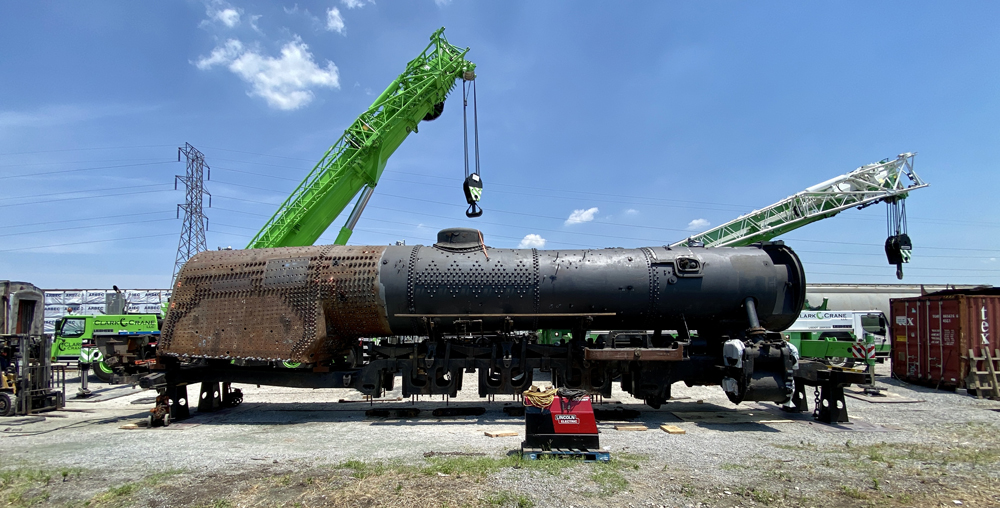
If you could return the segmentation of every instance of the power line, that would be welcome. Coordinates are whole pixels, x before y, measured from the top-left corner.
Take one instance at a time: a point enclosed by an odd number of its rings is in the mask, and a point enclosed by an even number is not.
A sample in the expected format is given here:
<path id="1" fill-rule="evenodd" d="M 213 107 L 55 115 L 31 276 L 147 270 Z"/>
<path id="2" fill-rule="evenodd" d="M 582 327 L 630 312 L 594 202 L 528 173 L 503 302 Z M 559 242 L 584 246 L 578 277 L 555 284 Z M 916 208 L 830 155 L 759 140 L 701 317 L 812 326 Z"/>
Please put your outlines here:
<path id="1" fill-rule="evenodd" d="M 158 190 L 134 192 L 123 193 L 81 197 L 67 198 L 53 199 L 47 200 L 43 203 L 19 203 L 0 205 L 0 208 L 15 206 L 23 206 L 31 204 L 45 204 L 53 202 L 88 199 L 94 199 L 121 196 L 131 196 L 139 194 L 165 192 L 170 192 L 170 189 L 165 189 L 163 190 Z"/>
<path id="2" fill-rule="evenodd" d="M 871 246 L 880 247 L 884 246 L 881 244 L 864 243 L 854 242 L 849 242 L 826 240 L 815 240 L 792 238 L 787 238 L 784 240 L 799 242 L 824 243 L 828 244 L 831 243 L 849 245 Z M 916 247 L 922 249 L 947 250 L 981 251 L 986 252 L 993 252 L 1000 253 L 1000 249 L 981 249 L 969 248 L 947 247 L 934 247 L 917 245 Z"/>
<path id="3" fill-rule="evenodd" d="M 38 249 L 86 244 L 111 242 L 116 241 L 132 240 L 170 236 L 174 236 L 173 232 L 164 234 L 150 235 L 133 237 L 115 238 L 101 240 L 97 240 L 76 242 L 44 245 L 38 246 L 4 249 L 0 249 L 0 252 L 8 252 Z"/>
<path id="4" fill-rule="evenodd" d="M 930 270 L 941 271 L 945 270 L 950 271 L 968 271 L 980 273 L 985 272 L 1000 272 L 1000 270 L 990 269 L 978 269 L 956 268 L 919 267 L 912 266 L 908 266 L 907 270 Z M 810 265 L 839 266 L 861 268 L 883 268 L 879 266 L 851 264 L 814 262 L 805 263 L 803 264 Z"/>
<path id="5" fill-rule="evenodd" d="M 163 161 L 159 162 L 142 163 L 121 165 L 105 166 L 83 168 L 55 171 L 36 173 L 0 176 L 0 179 L 27 178 L 49 175 L 104 169 L 109 169 L 144 166 L 177 163 L 174 161 Z"/>
<path id="6" fill-rule="evenodd" d="M 158 219 L 107 224 L 98 224 L 86 226 L 79 226 L 35 231 L 16 233 L 12 233 L 0 234 L 0 237 L 32 235 L 36 234 L 61 231 L 85 229 L 101 227 L 107 227 L 119 225 L 130 225 L 143 223 L 169 221 L 178 220 L 175 218 L 170 218 L 168 219 Z"/>
<path id="7" fill-rule="evenodd" d="M 831 275 L 853 277 L 890 277 L 895 278 L 895 274 L 865 274 L 847 273 L 825 272 L 807 272 L 807 275 Z M 970 277 L 966 275 L 925 275 L 921 274 L 917 277 L 926 278 L 943 278 L 954 279 L 960 277 Z"/>
<path id="8" fill-rule="evenodd" d="M 117 214 L 105 216 L 76 219 L 71 219 L 55 221 L 49 221 L 30 223 L 22 223 L 11 225 L 6 225 L 0 226 L 0 229 L 23 227 L 39 225 L 56 224 L 67 223 L 109 218 L 120 218 L 124 214 Z M 147 215 L 161 213 L 168 213 L 174 210 L 163 210 L 154 212 L 131 213 L 127 214 L 131 216 Z"/>
<path id="9" fill-rule="evenodd" d="M 295 158 L 291 157 L 274 155 L 259 153 L 243 151 L 221 148 L 209 147 L 205 147 L 206 149 L 213 150 L 228 151 L 226 152 L 241 153 L 251 155 L 270 157 L 292 160 L 297 160 L 306 162 L 310 162 L 312 159 Z"/>
<path id="10" fill-rule="evenodd" d="M 34 151 L 28 152 L 13 152 L 0 154 L 0 156 L 33 154 L 50 153 L 77 151 L 115 150 L 141 148 L 171 147 L 174 145 L 140 145 L 138 146 L 114 147 L 90 148 L 56 149 L 54 150 Z"/>
<path id="11" fill-rule="evenodd" d="M 823 254 L 843 256 L 869 256 L 884 257 L 884 254 L 880 253 L 849 252 L 817 251 L 795 249 L 796 254 L 806 253 L 815 254 Z M 933 255 L 919 254 L 917 258 L 936 258 L 959 259 L 991 259 L 993 256 L 976 256 L 954 255 L 945 256 L 941 255 Z"/>
<path id="12" fill-rule="evenodd" d="M 598 202 L 609 203 L 620 203 L 620 201 L 606 198 L 616 197 L 643 201 L 635 204 L 646 206 L 656 206 L 672 208 L 690 208 L 715 211 L 738 212 L 746 210 L 749 206 L 699 201 L 672 200 L 631 195 L 621 195 L 568 190 L 564 189 L 554 189 L 553 192 L 584 194 L 591 196 L 598 196 L 603 199 L 591 199 Z M 389 176 L 383 176 L 380 180 L 423 185 L 444 188 L 454 188 L 453 186 L 426 182 L 400 179 Z M 302 180 L 230 168 L 221 167 L 217 169 L 270 178 L 292 181 L 300 181 Z M 524 196 L 572 200 L 579 198 L 549 194 L 526 194 L 522 192 L 494 191 L 499 194 L 512 194 Z M 519 189 L 538 189 L 534 187 L 496 183 L 490 183 L 491 187 L 509 187 Z M 255 164 L 288 169 L 302 169 L 293 167 L 262 163 L 256 163 L 244 161 L 232 161 L 242 163 Z M 705 204 L 721 206 L 729 208 L 715 208 L 703 206 L 691 206 Z M 435 177 L 403 172 L 393 172 L 435 178 L 447 179 L 444 177 Z M 662 203 L 680 203 L 672 205 Z M 255 187 L 245 186 L 251 188 Z"/>
<path id="13" fill-rule="evenodd" d="M 676 228 L 668 228 L 652 226 L 598 221 L 597 224 L 624 227 L 690 233 L 690 231 Z M 851 245 L 883 247 L 883 245 L 870 243 L 830 241 L 822 240 L 790 239 L 786 237 L 787 241 L 822 243 L 827 244 L 833 243 Z M 566 218 L 519 212 L 514 212 L 502 210 L 490 210 L 497 213 L 555 220 L 564 222 Z M 407 196 L 394 195 L 382 193 L 383 196 L 419 201 L 453 207 L 462 208 L 462 206 L 438 201 L 429 200 Z M 368 206 L 372 208 L 403 213 L 449 219 L 449 217 L 408 210 L 400 210 L 372 205 Z M 952 250 L 959 250 L 993 252 L 1000 253 L 1000 250 L 986 249 L 959 249 L 948 247 L 918 246 L 919 249 Z M 221 195 L 217 195 L 217 197 L 257 204 L 277 206 L 279 204 Z M 506 227 L 521 227 L 523 226 L 498 223 L 489 223 Z M 546 230 L 561 233 L 577 234 L 575 232 L 551 230 Z M 251 187 L 240 184 L 230 184 L 226 182 L 215 182 L 244 187 Z M 641 240 L 658 243 L 663 240 Z M 921 256 L 925 257 L 956 257 L 954 256 Z M 249 212 L 230 210 L 239 213 L 252 214 Z M 829 252 L 829 254 L 850 254 L 846 253 Z M 542 230 L 532 226 L 531 230 Z M 267 215 L 256 214 L 263 217 Z"/>
<path id="14" fill-rule="evenodd" d="M 31 166 L 52 165 L 81 164 L 101 163 L 110 162 L 123 162 L 127 161 L 140 162 L 138 161 L 147 162 L 154 162 L 159 159 L 151 159 L 147 158 L 145 159 L 109 159 L 85 161 L 57 161 L 43 162 L 25 163 L 4 165 L 0 165 L 0 168 L 23 167 Z"/>
<path id="15" fill-rule="evenodd" d="M 224 208 L 220 207 L 213 207 L 213 210 L 218 210 L 238 213 L 255 216 L 262 217 L 270 217 L 270 215 L 256 213 Z M 213 196 L 216 197 L 226 197 L 224 196 Z"/>
<path id="16" fill-rule="evenodd" d="M 42 197 L 55 196 L 68 194 L 90 192 L 100 192 L 112 190 L 130 189 L 154 187 L 155 186 L 163 186 L 163 183 L 156 183 L 158 184 L 136 185 L 122 187 L 106 188 L 91 189 L 75 190 L 56 193 L 45 194 L 27 195 L 7 197 L 0 197 L 0 200 L 21 199 L 39 198 Z"/>
<path id="17" fill-rule="evenodd" d="M 701 201 L 667 200 L 631 195 L 622 195 L 597 192 L 579 191 L 564 189 L 558 189 L 559 192 L 598 196 L 603 197 L 618 197 L 632 199 L 652 200 L 699 205 L 706 204 L 733 207 L 736 211 L 751 210 L 760 205 L 750 205 Z M 998 223 L 935 218 L 911 217 L 911 220 L 918 220 L 931 223 L 950 223 L 984 225 L 994 227 L 1000 227 Z M 287 169 L 299 169 L 305 171 L 308 169 L 302 167 L 278 165 L 260 162 L 220 158 L 218 160 L 275 167 Z M 213 148 L 219 150 L 252 155 L 271 157 L 308 162 L 313 162 L 307 159 L 278 156 L 243 151 Z M 437 175 L 429 175 L 398 170 L 393 170 L 390 174 L 406 174 L 423 178 L 445 179 L 450 180 L 450 178 Z M 490 186 L 508 187 L 526 189 L 536 189 L 536 187 L 512 184 L 498 183 L 491 183 Z M 279 177 L 260 173 L 244 172 L 250 174 L 267 177 L 294 180 L 286 177 Z M 853 220 L 867 220 L 874 221 L 879 219 L 858 217 L 846 217 Z M 731 211 L 728 209 L 723 209 L 700 207 L 691 208 L 721 211 Z M 430 185 L 425 182 L 410 182 L 402 180 L 392 180 L 407 183 L 419 183 Z M 544 197 L 553 197 L 546 194 Z M 234 172 L 238 170 L 228 169 Z"/>
<path id="18" fill-rule="evenodd" d="M 216 226 L 222 226 L 231 227 L 239 229 L 255 230 L 258 228 L 253 228 L 244 226 L 240 226 L 228 224 L 220 223 L 216 221 L 214 224 Z"/>

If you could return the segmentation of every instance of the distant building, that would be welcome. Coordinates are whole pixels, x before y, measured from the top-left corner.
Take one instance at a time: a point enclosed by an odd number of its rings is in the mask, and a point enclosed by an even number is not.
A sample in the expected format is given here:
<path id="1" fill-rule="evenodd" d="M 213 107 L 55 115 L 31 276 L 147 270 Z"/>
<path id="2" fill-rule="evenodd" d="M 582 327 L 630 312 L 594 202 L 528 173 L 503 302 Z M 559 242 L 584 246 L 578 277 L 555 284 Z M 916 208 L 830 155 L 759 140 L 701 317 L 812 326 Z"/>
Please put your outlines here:
<path id="1" fill-rule="evenodd" d="M 907 298 L 949 289 L 970 289 L 982 286 L 972 285 L 925 284 L 854 284 L 832 283 L 807 284 L 807 308 L 817 308 L 822 306 L 826 299 L 826 310 L 881 310 L 886 316 L 890 316 L 890 298 Z"/>

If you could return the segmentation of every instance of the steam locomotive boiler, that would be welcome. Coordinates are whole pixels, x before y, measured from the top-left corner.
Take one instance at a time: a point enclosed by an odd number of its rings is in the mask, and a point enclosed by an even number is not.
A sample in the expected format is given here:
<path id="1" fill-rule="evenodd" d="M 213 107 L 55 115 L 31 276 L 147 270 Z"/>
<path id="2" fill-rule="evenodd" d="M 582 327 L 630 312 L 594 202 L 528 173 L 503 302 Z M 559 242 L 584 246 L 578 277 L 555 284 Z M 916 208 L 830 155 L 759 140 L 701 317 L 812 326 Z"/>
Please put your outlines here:
<path id="1" fill-rule="evenodd" d="M 403 394 L 457 394 L 465 372 L 478 372 L 480 396 L 519 393 L 530 386 L 535 371 L 550 371 L 556 384 L 610 396 L 612 382 L 656 408 L 669 398 L 672 383 L 721 385 L 731 400 L 786 401 L 792 396 L 796 355 L 778 335 L 796 319 L 805 301 L 805 274 L 794 251 L 780 242 L 735 248 L 660 247 L 571 250 L 501 249 L 487 247 L 479 230 L 442 229 L 434 246 L 320 246 L 202 252 L 191 258 L 179 273 L 153 368 L 159 382 L 182 383 L 192 379 L 293 386 L 352 387 L 366 394 L 378 394 L 400 382 Z M 539 343 L 539 329 L 572 329 L 572 340 L 553 344 Z M 593 339 L 587 331 L 609 330 Z"/>

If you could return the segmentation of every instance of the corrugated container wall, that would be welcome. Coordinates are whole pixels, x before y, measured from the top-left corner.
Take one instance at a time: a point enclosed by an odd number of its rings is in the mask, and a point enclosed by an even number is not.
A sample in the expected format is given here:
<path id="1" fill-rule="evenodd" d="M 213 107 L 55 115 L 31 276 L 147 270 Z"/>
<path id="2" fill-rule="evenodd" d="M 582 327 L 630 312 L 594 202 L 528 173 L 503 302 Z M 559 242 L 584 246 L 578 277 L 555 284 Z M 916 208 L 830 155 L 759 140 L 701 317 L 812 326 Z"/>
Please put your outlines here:
<path id="1" fill-rule="evenodd" d="M 966 379 L 970 371 L 969 350 L 973 351 L 975 356 L 983 356 L 983 348 L 988 348 L 992 356 L 1000 346 L 1000 295 L 996 290 L 972 291 L 965 293 L 958 291 L 947 291 L 914 298 L 892 299 L 891 305 L 892 371 L 895 377 L 908 382 L 949 389 L 966 388 Z"/>

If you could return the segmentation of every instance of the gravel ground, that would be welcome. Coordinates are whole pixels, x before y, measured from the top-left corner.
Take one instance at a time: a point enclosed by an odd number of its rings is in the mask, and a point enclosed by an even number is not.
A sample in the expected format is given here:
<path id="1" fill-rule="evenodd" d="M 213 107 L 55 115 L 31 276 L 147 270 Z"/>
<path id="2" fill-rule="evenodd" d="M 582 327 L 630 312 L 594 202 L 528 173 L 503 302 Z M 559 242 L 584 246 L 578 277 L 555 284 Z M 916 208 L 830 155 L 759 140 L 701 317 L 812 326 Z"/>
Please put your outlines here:
<path id="1" fill-rule="evenodd" d="M 599 408 L 625 407 L 642 411 L 632 423 L 648 426 L 648 431 L 615 431 L 613 421 L 599 422 L 601 443 L 614 457 L 612 464 L 528 464 L 511 457 L 524 437 L 523 419 L 504 415 L 502 407 L 520 402 L 498 396 L 492 403 L 477 397 L 475 375 L 468 376 L 462 396 L 446 401 L 451 406 L 484 406 L 488 412 L 478 417 L 435 418 L 429 412 L 447 403 L 439 397 L 369 404 L 360 401 L 358 392 L 335 389 L 312 390 L 242 385 L 245 402 L 237 408 L 202 414 L 164 428 L 143 428 L 153 392 L 94 384 L 102 396 L 85 401 L 69 400 L 66 410 L 37 417 L 0 419 L 0 505 L 174 506 L 252 506 L 257 505 L 352 506 L 960 506 L 1000 506 L 997 463 L 1000 459 L 1000 402 L 908 385 L 879 375 L 877 383 L 892 395 L 883 404 L 848 398 L 851 424 L 832 426 L 814 423 L 810 415 L 790 415 L 767 403 L 732 405 L 719 387 L 673 387 L 675 399 L 656 411 L 618 391 Z M 369 418 L 363 412 L 371 408 L 420 408 L 423 415 L 413 418 Z M 779 423 L 729 423 L 734 413 Z M 658 429 L 662 423 L 680 426 L 687 434 L 674 436 Z M 702 412 L 717 412 L 719 422 L 689 421 Z M 485 431 L 516 431 L 517 437 L 489 438 Z M 120 428 L 131 423 L 141 423 L 135 431 Z M 427 458 L 429 452 L 454 454 Z M 71 394 L 77 380 L 69 378 Z"/>

